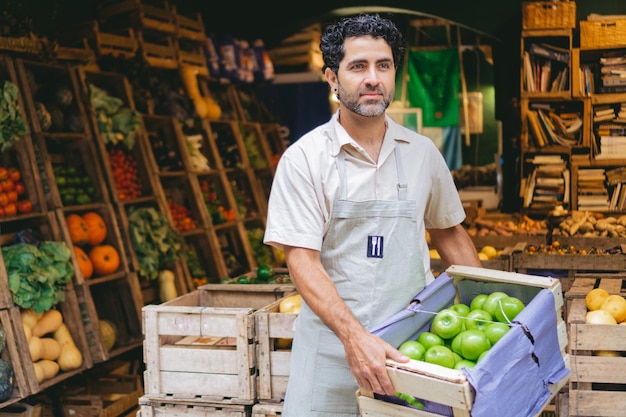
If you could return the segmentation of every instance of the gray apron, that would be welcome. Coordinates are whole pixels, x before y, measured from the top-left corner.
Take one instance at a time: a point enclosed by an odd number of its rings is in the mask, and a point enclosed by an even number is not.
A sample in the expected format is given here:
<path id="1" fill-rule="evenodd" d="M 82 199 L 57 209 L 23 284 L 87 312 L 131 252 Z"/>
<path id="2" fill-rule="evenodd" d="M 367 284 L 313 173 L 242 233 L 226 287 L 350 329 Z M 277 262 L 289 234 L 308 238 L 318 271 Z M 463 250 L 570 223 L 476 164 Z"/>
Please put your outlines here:
<path id="1" fill-rule="evenodd" d="M 426 237 L 417 234 L 416 202 L 406 200 L 407 187 L 397 142 L 395 152 L 398 180 L 398 200 L 374 200 L 359 202 L 346 200 L 347 193 L 344 148 L 339 153 L 336 163 L 340 179 L 339 198 L 335 201 L 330 226 L 322 244 L 321 260 L 341 296 L 355 316 L 366 328 L 372 328 L 408 305 L 415 294 L 425 286 L 425 275 L 422 253 L 419 242 Z M 345 358 L 344 347 L 335 334 L 303 303 L 302 309 L 296 321 L 290 368 L 290 373 L 282 417 L 350 417 L 359 415 L 356 399 L 357 385 Z"/>

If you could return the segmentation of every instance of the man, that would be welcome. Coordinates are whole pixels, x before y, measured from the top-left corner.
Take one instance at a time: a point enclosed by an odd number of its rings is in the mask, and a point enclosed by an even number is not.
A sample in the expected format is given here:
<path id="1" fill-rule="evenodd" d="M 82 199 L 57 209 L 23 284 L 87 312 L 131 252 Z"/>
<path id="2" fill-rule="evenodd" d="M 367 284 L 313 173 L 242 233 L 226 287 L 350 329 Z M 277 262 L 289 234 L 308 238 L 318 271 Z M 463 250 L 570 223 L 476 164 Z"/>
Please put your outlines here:
<path id="1" fill-rule="evenodd" d="M 387 358 L 402 362 L 409 360 L 393 347 L 368 331 L 408 305 L 413 296 L 435 277 L 431 274 L 426 229 L 445 263 L 481 266 L 473 243 L 461 225 L 465 214 L 450 173 L 441 154 L 431 140 L 392 121 L 385 113 L 394 96 L 396 72 L 404 56 L 403 35 L 392 22 L 377 15 L 362 14 L 326 27 L 321 39 L 325 78 L 339 101 L 339 108 L 330 121 L 306 134 L 286 150 L 279 163 L 270 195 L 265 243 L 284 249 L 291 278 L 305 301 L 295 326 L 290 375 L 283 411 L 285 417 L 330 417 L 359 416 L 355 393 L 358 386 L 380 394 L 395 395 L 395 390 L 386 372 L 385 362 Z"/>

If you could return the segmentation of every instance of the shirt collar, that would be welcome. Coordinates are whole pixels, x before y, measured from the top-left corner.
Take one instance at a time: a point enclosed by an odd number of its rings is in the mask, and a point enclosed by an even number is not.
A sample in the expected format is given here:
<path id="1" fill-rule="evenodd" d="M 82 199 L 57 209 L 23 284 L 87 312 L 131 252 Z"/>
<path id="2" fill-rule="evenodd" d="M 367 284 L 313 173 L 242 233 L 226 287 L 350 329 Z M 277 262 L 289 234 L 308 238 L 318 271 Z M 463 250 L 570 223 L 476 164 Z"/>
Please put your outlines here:
<path id="1" fill-rule="evenodd" d="M 343 146 L 349 144 L 353 146 L 357 145 L 355 141 L 354 141 L 339 122 L 339 109 L 332 115 L 329 125 L 328 135 L 332 142 L 333 157 L 337 156 Z M 402 132 L 401 126 L 394 121 L 387 114 L 386 117 L 387 129 L 386 131 L 383 145 L 383 149 L 387 147 L 384 145 L 393 143 L 393 148 L 397 142 L 409 142 L 409 141 Z"/>

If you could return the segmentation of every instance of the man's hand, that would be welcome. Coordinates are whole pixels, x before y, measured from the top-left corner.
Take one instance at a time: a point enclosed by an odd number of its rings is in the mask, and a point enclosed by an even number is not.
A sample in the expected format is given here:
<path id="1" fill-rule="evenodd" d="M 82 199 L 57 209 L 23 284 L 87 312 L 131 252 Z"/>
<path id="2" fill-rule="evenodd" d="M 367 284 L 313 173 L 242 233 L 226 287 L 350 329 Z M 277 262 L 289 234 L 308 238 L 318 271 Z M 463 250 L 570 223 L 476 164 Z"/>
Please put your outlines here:
<path id="1" fill-rule="evenodd" d="M 395 395 L 395 390 L 386 370 L 386 359 L 391 359 L 400 362 L 408 362 L 409 358 L 404 355 L 380 338 L 365 331 L 364 331 L 344 342 L 344 346 L 348 363 L 355 378 L 358 385 L 364 389 L 369 391 L 387 395 Z"/>

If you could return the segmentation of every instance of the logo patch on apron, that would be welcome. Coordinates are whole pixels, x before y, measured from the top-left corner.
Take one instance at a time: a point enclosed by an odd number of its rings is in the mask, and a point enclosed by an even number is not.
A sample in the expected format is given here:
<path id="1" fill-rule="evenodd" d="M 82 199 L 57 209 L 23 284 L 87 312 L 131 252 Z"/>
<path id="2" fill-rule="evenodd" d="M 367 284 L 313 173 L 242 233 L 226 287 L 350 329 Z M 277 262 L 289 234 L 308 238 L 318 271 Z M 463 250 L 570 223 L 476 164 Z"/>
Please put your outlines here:
<path id="1" fill-rule="evenodd" d="M 374 258 L 383 258 L 383 236 L 368 236 L 367 251 L 367 257 Z"/>

